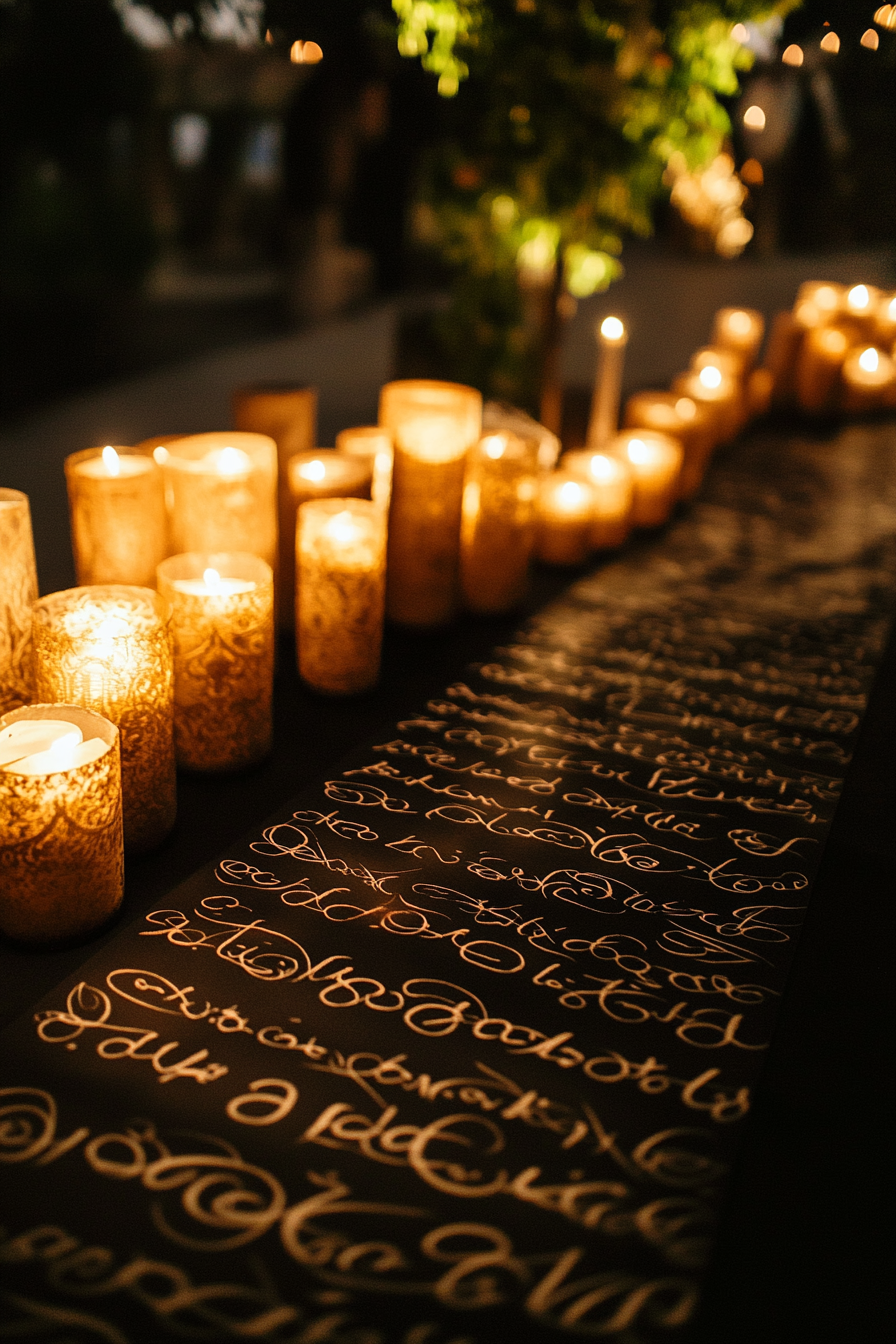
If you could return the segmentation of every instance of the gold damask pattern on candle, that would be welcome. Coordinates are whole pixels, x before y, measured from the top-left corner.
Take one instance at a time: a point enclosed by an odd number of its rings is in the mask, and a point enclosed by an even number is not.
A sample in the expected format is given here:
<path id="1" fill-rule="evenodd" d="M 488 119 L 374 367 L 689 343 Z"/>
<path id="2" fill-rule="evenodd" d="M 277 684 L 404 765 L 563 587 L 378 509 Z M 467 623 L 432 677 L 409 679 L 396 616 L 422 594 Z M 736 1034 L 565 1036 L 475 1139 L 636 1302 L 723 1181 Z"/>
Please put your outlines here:
<path id="1" fill-rule="evenodd" d="M 180 765 L 196 771 L 224 771 L 242 768 L 264 757 L 271 747 L 274 652 L 274 590 L 271 566 L 249 554 L 192 554 L 170 557 L 158 567 L 159 592 L 170 604 L 174 659 L 175 752 Z"/>
<path id="2" fill-rule="evenodd" d="M 103 448 L 91 448 L 69 455 L 65 461 L 72 545 L 77 580 L 80 585 L 119 583 L 143 586 L 154 586 L 156 565 L 167 555 L 168 529 L 161 469 L 150 455 L 108 445 Z"/>
<path id="3" fill-rule="evenodd" d="M 22 719 L 68 721 L 85 742 L 101 738 L 101 754 L 83 764 L 70 767 L 64 759 L 40 773 L 27 773 L 14 762 L 0 769 L 0 930 L 10 937 L 31 942 L 63 939 L 80 935 L 103 923 L 121 904 L 124 880 L 119 732 L 109 721 L 90 711 L 67 704 L 27 705 L 0 718 L 0 740 L 9 727 Z"/>
<path id="4" fill-rule="evenodd" d="M 0 488 L 0 575 L 2 582 L 0 589 L 0 713 L 26 703 L 32 698 L 31 625 L 31 608 L 37 597 L 37 580 L 28 495 L 14 489 Z"/>
<path id="5" fill-rule="evenodd" d="M 461 532 L 460 572 L 463 601 L 470 610 L 485 614 L 510 611 L 524 599 L 528 584 L 529 564 L 535 540 L 535 511 L 538 471 L 538 444 L 534 439 L 524 440 L 510 432 L 487 434 L 469 452 L 466 465 Z"/>
<path id="6" fill-rule="evenodd" d="M 168 607 L 152 589 L 119 584 L 63 590 L 39 600 L 34 607 L 35 696 L 42 701 L 81 705 L 107 718 L 120 729 L 125 843 L 129 852 L 141 852 L 157 846 L 172 827 L 176 812 L 176 781 L 173 730 L 173 663 L 168 631 Z"/>

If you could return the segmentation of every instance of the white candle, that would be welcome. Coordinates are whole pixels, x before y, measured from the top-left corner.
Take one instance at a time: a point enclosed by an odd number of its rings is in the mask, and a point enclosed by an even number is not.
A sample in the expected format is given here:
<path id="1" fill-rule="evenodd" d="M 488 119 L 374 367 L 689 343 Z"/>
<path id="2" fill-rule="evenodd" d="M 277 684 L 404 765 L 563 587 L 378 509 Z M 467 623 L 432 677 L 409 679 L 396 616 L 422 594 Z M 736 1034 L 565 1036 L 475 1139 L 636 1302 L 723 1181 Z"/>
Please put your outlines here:
<path id="1" fill-rule="evenodd" d="M 73 554 L 78 582 L 82 585 L 120 583 L 141 586 L 154 586 L 156 565 L 167 554 L 168 528 L 161 471 L 153 458 L 108 445 L 71 454 L 65 461 Z"/>
<path id="2" fill-rule="evenodd" d="M 591 450 L 599 450 L 617 432 L 619 416 L 624 358 L 628 336 L 624 325 L 618 317 L 611 316 L 604 319 L 596 331 L 599 353 L 587 437 L 587 447 Z"/>

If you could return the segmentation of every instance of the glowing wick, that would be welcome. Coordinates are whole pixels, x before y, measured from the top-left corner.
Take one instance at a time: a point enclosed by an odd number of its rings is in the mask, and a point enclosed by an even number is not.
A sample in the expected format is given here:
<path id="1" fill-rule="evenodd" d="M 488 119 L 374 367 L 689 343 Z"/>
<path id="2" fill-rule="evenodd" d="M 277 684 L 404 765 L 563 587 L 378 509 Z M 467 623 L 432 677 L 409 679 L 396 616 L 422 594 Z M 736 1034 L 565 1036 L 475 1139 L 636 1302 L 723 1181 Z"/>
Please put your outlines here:
<path id="1" fill-rule="evenodd" d="M 722 382 L 722 373 L 716 366 L 708 365 L 699 372 L 699 379 L 702 385 L 708 389 L 713 390 L 719 387 Z"/>
<path id="2" fill-rule="evenodd" d="M 105 469 L 110 476 L 115 477 L 120 476 L 121 468 L 120 459 L 115 447 L 108 445 L 102 449 L 102 458 Z"/>
<path id="3" fill-rule="evenodd" d="M 215 456 L 216 469 L 221 475 L 233 477 L 248 473 L 251 468 L 251 461 L 247 454 L 239 449 L 229 446 L 221 449 Z"/>
<path id="4" fill-rule="evenodd" d="M 167 461 L 170 455 L 168 449 L 162 445 L 158 445 L 153 451 L 152 455 L 157 464 L 161 466 Z"/>
<path id="5" fill-rule="evenodd" d="M 558 495 L 559 502 L 569 508 L 574 508 L 580 504 L 583 494 L 581 487 L 576 482 L 568 481 L 561 486 Z"/>
<path id="6" fill-rule="evenodd" d="M 877 349 L 873 347 L 869 347 L 863 351 L 859 357 L 858 362 L 859 366 L 866 372 L 873 373 L 877 372 L 879 364 L 879 355 Z"/>
<path id="7" fill-rule="evenodd" d="M 870 294 L 868 288 L 864 285 L 860 284 L 850 289 L 847 295 L 847 302 L 850 308 L 857 311 L 866 310 L 870 302 Z"/>
<path id="8" fill-rule="evenodd" d="M 324 462 L 319 459 L 315 459 L 310 462 L 301 464 L 298 469 L 298 474 L 305 479 L 315 482 L 320 482 L 326 477 L 326 467 Z"/>
<path id="9" fill-rule="evenodd" d="M 602 321 L 600 329 L 601 336 L 606 340 L 616 342 L 621 340 L 625 335 L 625 329 L 624 325 L 620 319 L 614 316 L 609 316 Z"/>
<path id="10" fill-rule="evenodd" d="M 634 464 L 643 464 L 650 460 L 650 452 L 648 447 L 644 442 L 639 439 L 632 439 L 627 446 L 627 454 L 630 461 Z"/>
<path id="11" fill-rule="evenodd" d="M 766 123 L 766 115 L 762 108 L 757 105 L 752 105 L 746 109 L 743 115 L 743 123 L 749 129 L 755 131 L 760 131 L 764 130 Z"/>
<path id="12" fill-rule="evenodd" d="M 203 581 L 208 588 L 213 592 L 219 591 L 221 584 L 221 577 L 218 571 L 213 568 L 206 568 L 203 573 Z"/>

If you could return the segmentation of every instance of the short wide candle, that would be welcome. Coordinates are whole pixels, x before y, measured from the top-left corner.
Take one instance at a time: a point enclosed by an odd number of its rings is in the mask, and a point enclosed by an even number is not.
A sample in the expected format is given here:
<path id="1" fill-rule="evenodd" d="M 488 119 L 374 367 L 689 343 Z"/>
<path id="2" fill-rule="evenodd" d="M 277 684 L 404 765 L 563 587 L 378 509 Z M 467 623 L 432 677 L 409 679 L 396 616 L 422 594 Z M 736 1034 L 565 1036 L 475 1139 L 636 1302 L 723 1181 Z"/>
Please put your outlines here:
<path id="1" fill-rule="evenodd" d="M 460 572 L 463 601 L 470 610 L 485 614 L 506 612 L 521 602 L 527 590 L 530 555 L 534 546 L 538 443 L 533 439 L 525 440 L 509 432 L 486 434 L 468 453 L 463 501 Z"/>
<path id="2" fill-rule="evenodd" d="M 582 565 L 590 554 L 594 503 L 594 490 L 588 482 L 560 470 L 543 476 L 539 482 L 535 552 L 538 559 L 547 564 L 566 566 Z"/>
<path id="3" fill-rule="evenodd" d="M 123 893 L 123 864 L 121 779 L 118 731 L 110 722 L 89 710 L 65 704 L 24 706 L 0 718 L 0 931 L 23 941 L 48 941 L 78 936 L 103 923 L 119 907 Z"/>
<path id="4" fill-rule="evenodd" d="M 0 577 L 2 581 L 2 596 L 0 600 L 0 714 L 32 699 L 32 667 L 31 644 L 32 606 L 37 597 L 37 580 L 28 495 L 14 489 L 0 488 Z"/>
<path id="5" fill-rule="evenodd" d="M 379 674 L 385 598 L 386 522 L 385 512 L 370 500 L 335 499 L 303 503 L 299 508 L 296 547 L 297 586 L 296 613 L 297 658 L 300 675 L 314 689 L 331 694 L 354 694 L 374 686 Z"/>
<path id="6" fill-rule="evenodd" d="M 856 413 L 884 409 L 896 408 L 896 363 L 883 351 L 870 346 L 853 350 L 842 365 L 842 378 L 841 405 L 844 410 Z"/>
<path id="7" fill-rule="evenodd" d="M 174 727 L 177 764 L 196 771 L 227 771 L 247 766 L 266 755 L 271 746 L 274 655 L 274 596 L 272 568 L 264 561 L 249 554 L 189 553 L 164 560 L 158 570 L 159 593 L 169 602 L 174 653 Z"/>
<path id="8" fill-rule="evenodd" d="M 140 853 L 159 844 L 173 825 L 176 812 L 176 783 L 173 732 L 173 674 L 166 603 L 152 590 L 140 586 L 106 585 L 65 590 L 40 599 L 34 607 L 35 694 L 42 701 L 81 705 L 110 720 L 121 732 L 122 785 L 126 849 Z"/>
<path id="9" fill-rule="evenodd" d="M 259 556 L 276 569 L 277 559 L 277 453 L 275 441 L 267 435 L 226 431 L 193 435 L 170 442 L 161 461 L 169 507 L 170 547 L 172 553 L 201 552 L 247 552 Z"/>
<path id="10" fill-rule="evenodd" d="M 667 435 L 643 430 L 621 432 L 608 446 L 608 450 L 630 464 L 634 476 L 635 490 L 632 519 L 635 526 L 656 527 L 667 521 L 678 499 L 680 473 L 683 460 L 683 449 L 677 440 Z"/>
<path id="11" fill-rule="evenodd" d="M 586 449 L 565 454 L 561 462 L 563 471 L 588 481 L 592 489 L 593 506 L 590 539 L 592 550 L 611 549 L 622 545 L 631 531 L 634 484 L 632 470 L 629 464 L 620 458 L 604 453 L 592 453 Z"/>
<path id="12" fill-rule="evenodd" d="M 679 485 L 680 498 L 690 499 L 699 489 L 716 443 L 714 414 L 704 404 L 672 392 L 647 390 L 633 395 L 626 403 L 624 425 L 625 429 L 646 429 L 670 435 L 681 443 L 684 453 L 684 457 Z"/>
<path id="13" fill-rule="evenodd" d="M 156 567 L 167 553 L 168 539 L 162 472 L 152 456 L 109 446 L 73 453 L 65 459 L 72 546 L 77 580 L 80 585 L 115 583 L 153 587 Z"/>

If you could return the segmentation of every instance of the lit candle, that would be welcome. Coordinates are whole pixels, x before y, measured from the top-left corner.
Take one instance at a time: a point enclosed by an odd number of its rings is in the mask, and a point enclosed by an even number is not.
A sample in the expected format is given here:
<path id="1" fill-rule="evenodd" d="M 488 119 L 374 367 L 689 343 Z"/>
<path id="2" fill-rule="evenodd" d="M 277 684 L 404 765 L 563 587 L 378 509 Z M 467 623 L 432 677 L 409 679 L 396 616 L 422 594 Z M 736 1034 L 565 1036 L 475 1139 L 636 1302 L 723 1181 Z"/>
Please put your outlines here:
<path id="1" fill-rule="evenodd" d="M 156 567 L 168 552 L 167 522 L 162 475 L 153 457 L 109 445 L 73 453 L 65 459 L 72 547 L 78 584 L 83 585 L 115 583 L 153 587 Z"/>
<path id="2" fill-rule="evenodd" d="M 624 324 L 615 315 L 604 319 L 595 331 L 599 352 L 587 436 L 587 447 L 591 450 L 599 450 L 617 432 L 618 426 L 625 349 L 628 337 Z"/>
<path id="3" fill-rule="evenodd" d="M 804 336 L 804 330 L 791 311 L 779 311 L 773 321 L 765 353 L 765 367 L 771 376 L 772 386 L 772 403 L 781 406 L 792 402 L 795 392 L 795 369 L 797 356 Z"/>
<path id="4" fill-rule="evenodd" d="M 590 554 L 594 511 L 594 491 L 589 482 L 560 470 L 541 477 L 537 499 L 535 555 L 544 563 L 561 566 L 575 566 L 583 564 Z"/>
<path id="5" fill-rule="evenodd" d="M 743 419 L 743 393 L 739 379 L 723 372 L 717 363 L 708 363 L 698 371 L 692 370 L 674 380 L 672 387 L 677 396 L 689 398 L 707 410 L 714 419 L 714 436 L 717 442 L 727 442 L 736 435 Z"/>
<path id="6" fill-rule="evenodd" d="M 536 443 L 538 467 L 542 471 L 550 471 L 556 466 L 562 445 L 557 435 L 523 411 L 507 403 L 491 400 L 483 406 L 482 433 L 509 432 L 527 441 L 532 440 Z"/>
<path id="7" fill-rule="evenodd" d="M 28 495 L 14 489 L 0 488 L 0 574 L 2 578 L 2 597 L 0 601 L 0 714 L 31 700 L 33 683 L 31 651 L 31 608 L 37 597 L 37 579 Z"/>
<path id="8" fill-rule="evenodd" d="M 896 294 L 882 296 L 878 302 L 875 315 L 875 336 L 878 344 L 884 346 L 890 346 L 896 338 Z"/>
<path id="9" fill-rule="evenodd" d="M 673 392 L 657 391 L 644 391 L 629 398 L 626 404 L 624 422 L 625 428 L 644 428 L 672 436 L 681 443 L 684 455 L 679 484 L 680 498 L 691 499 L 700 487 L 716 443 L 714 413 L 704 404 Z"/>
<path id="10" fill-rule="evenodd" d="M 174 662 L 174 738 L 178 765 L 197 771 L 224 771 L 242 768 L 266 756 L 271 746 L 274 651 L 274 596 L 272 567 L 251 554 L 189 553 L 164 560 L 158 570 L 159 593 L 170 604 Z"/>
<path id="11" fill-rule="evenodd" d="M 388 531 L 387 614 L 399 623 L 422 628 L 440 626 L 452 618 L 457 608 L 460 535 L 465 456 L 481 436 L 482 400 L 477 390 L 462 385 L 430 380 L 405 380 L 387 384 L 381 389 L 379 422 L 393 433 L 395 451 Z"/>
<path id="12" fill-rule="evenodd" d="M 858 340 L 872 338 L 875 332 L 878 306 L 881 298 L 881 291 L 873 286 L 859 284 L 847 289 L 842 301 L 842 313 L 856 325 Z"/>
<path id="13" fill-rule="evenodd" d="M 275 568 L 277 560 L 277 461 L 275 441 L 266 435 L 233 431 L 199 434 L 175 440 L 164 446 L 164 453 L 154 453 L 157 461 L 161 459 L 169 510 L 170 552 L 247 552 L 259 556 Z"/>
<path id="14" fill-rule="evenodd" d="M 289 589 L 292 609 L 287 622 L 285 614 L 281 622 L 292 626 L 295 620 L 296 580 L 296 544 L 297 510 L 304 502 L 322 499 L 339 498 L 370 498 L 372 466 L 370 459 L 341 453 L 333 449 L 315 449 L 296 455 L 287 465 L 287 480 L 289 507 L 284 517 L 284 525 L 289 527 L 292 540 L 292 550 L 288 566 L 284 574 L 283 590 Z"/>
<path id="15" fill-rule="evenodd" d="M 339 695 L 359 693 L 375 685 L 379 672 L 385 602 L 386 514 L 370 500 L 332 499 L 305 503 L 299 508 L 296 553 L 297 576 L 296 627 L 298 668 L 301 676 L 314 690 Z"/>
<path id="16" fill-rule="evenodd" d="M 295 508 L 289 490 L 288 462 L 297 454 L 313 449 L 316 442 L 318 398 L 316 389 L 307 386 L 277 385 L 260 385 L 236 389 L 232 398 L 234 429 L 266 435 L 275 441 L 277 454 L 278 556 L 276 591 L 277 623 L 282 626 L 291 627 L 294 617 L 294 554 Z"/>
<path id="17" fill-rule="evenodd" d="M 809 414 L 820 414 L 833 409 L 839 385 L 841 370 L 849 348 L 849 341 L 845 332 L 837 326 L 818 326 L 806 332 L 797 359 L 795 373 L 795 386 L 797 403 L 803 411 Z"/>
<path id="18" fill-rule="evenodd" d="M 764 333 L 764 319 L 758 311 L 751 309 L 723 308 L 716 313 L 713 326 L 712 344 L 735 353 L 739 357 L 744 372 L 755 364 Z"/>
<path id="19" fill-rule="evenodd" d="M 63 704 L 34 704 L 0 717 L 0 931 L 13 938 L 33 942 L 72 938 L 102 924 L 120 905 L 123 889 L 121 772 L 117 729 L 105 719 L 85 709 Z"/>
<path id="20" fill-rule="evenodd" d="M 592 495 L 592 510 L 590 544 L 592 550 L 611 549 L 622 545 L 631 531 L 634 494 L 634 481 L 630 465 L 620 458 L 604 453 L 594 453 L 586 449 L 565 454 L 562 460 L 562 470 L 569 475 L 585 480 L 590 484 Z"/>
<path id="21" fill-rule="evenodd" d="M 809 281 L 801 284 L 798 289 L 794 306 L 794 312 L 805 303 L 812 304 L 826 321 L 832 320 L 840 310 L 847 288 L 841 284 L 828 281 Z"/>
<path id="22" fill-rule="evenodd" d="M 843 363 L 842 376 L 841 407 L 847 412 L 858 413 L 896 407 L 896 363 L 884 352 L 873 346 L 853 350 Z"/>
<path id="23" fill-rule="evenodd" d="M 528 583 L 529 563 L 534 543 L 538 461 L 538 444 L 506 432 L 485 435 L 468 453 L 463 498 L 460 563 L 462 597 L 467 608 L 478 613 L 501 613 L 512 609 L 524 599 Z"/>
<path id="24" fill-rule="evenodd" d="M 337 434 L 335 445 L 337 452 L 367 460 L 370 465 L 372 478 L 370 491 L 373 502 L 388 510 L 391 492 L 394 451 L 391 431 L 379 426 L 362 426 L 346 429 Z"/>
<path id="25" fill-rule="evenodd" d="M 40 599 L 33 607 L 35 694 L 39 700 L 79 705 L 101 715 L 117 726 L 121 734 L 122 784 L 126 846 L 129 852 L 142 852 L 159 844 L 173 825 L 176 811 L 176 785 L 173 734 L 173 680 L 167 604 L 153 591 L 143 587 L 109 585 L 65 590 Z"/>
<path id="26" fill-rule="evenodd" d="M 630 465 L 634 478 L 633 525 L 641 527 L 656 527 L 665 522 L 671 514 L 679 494 L 679 479 L 684 455 L 682 447 L 678 440 L 664 434 L 641 430 L 630 430 L 617 435 L 607 447 L 610 452 L 620 457 Z"/>

